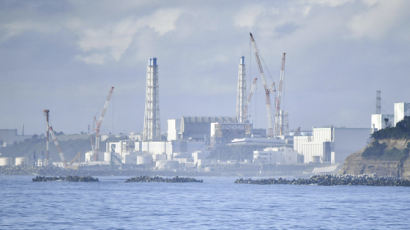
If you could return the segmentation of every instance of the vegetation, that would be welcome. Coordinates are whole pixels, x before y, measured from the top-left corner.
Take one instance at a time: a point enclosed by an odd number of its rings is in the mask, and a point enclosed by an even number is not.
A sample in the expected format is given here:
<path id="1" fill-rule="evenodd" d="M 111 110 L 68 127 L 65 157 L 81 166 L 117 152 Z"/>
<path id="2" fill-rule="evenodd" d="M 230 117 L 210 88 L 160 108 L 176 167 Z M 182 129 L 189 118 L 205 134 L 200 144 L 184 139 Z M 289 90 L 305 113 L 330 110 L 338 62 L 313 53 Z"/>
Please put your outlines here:
<path id="1" fill-rule="evenodd" d="M 45 153 L 45 137 L 43 136 L 33 135 L 32 138 L 16 143 L 0 149 L 3 156 L 12 157 L 20 157 L 24 156 L 30 159 L 36 158 L 40 158 L 44 157 Z M 88 139 L 77 139 L 73 140 L 59 141 L 60 146 L 64 154 L 67 161 L 71 161 L 78 152 L 83 152 L 90 151 L 91 147 L 90 140 Z M 52 140 L 50 140 L 49 148 L 50 154 L 49 156 L 51 161 L 60 161 L 57 148 L 55 146 Z M 106 146 L 103 142 L 101 146 Z"/>
<path id="2" fill-rule="evenodd" d="M 374 141 L 374 142 L 363 151 L 362 156 L 366 158 L 374 158 L 382 160 L 389 160 L 400 161 L 408 157 L 410 150 L 410 142 L 407 144 L 407 148 L 401 149 L 395 148 L 397 147 L 390 148 L 389 149 L 385 143 L 381 143 L 377 140 Z"/>
<path id="3" fill-rule="evenodd" d="M 383 155 L 387 146 L 387 145 L 383 143 L 379 143 L 378 141 L 374 141 L 372 144 L 365 149 L 362 155 L 365 157 L 379 157 Z"/>
<path id="4" fill-rule="evenodd" d="M 400 161 L 408 157 L 410 150 L 410 142 L 408 142 L 406 148 L 402 149 L 399 149 L 395 147 L 388 147 L 386 143 L 382 143 L 382 140 L 389 139 L 403 139 L 407 140 L 410 139 L 410 117 L 406 116 L 403 120 L 397 123 L 396 127 L 390 127 L 377 131 L 372 134 L 373 142 L 363 151 L 362 156 L 366 158 L 376 158 L 382 160 L 395 160 Z"/>
<path id="5" fill-rule="evenodd" d="M 396 127 L 390 127 L 377 131 L 372 134 L 372 138 L 376 140 L 387 139 L 410 139 L 410 117 L 406 116 L 404 119 L 396 124 Z"/>

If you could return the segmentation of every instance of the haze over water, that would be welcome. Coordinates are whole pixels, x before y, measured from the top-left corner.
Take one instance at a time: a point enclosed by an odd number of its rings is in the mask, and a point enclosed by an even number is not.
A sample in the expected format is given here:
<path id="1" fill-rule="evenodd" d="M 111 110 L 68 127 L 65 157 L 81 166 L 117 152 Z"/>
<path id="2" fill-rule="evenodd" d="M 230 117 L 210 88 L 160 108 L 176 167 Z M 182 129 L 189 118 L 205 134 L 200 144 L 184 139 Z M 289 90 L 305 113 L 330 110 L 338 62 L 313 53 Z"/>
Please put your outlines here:
<path id="1" fill-rule="evenodd" d="M 0 229 L 407 229 L 410 224 L 410 188 L 404 187 L 335 186 L 255 185 L 233 184 L 234 178 L 204 178 L 204 183 L 171 184 L 167 183 L 124 183 L 125 177 L 100 177 L 100 183 L 71 183 L 67 182 L 33 183 L 30 176 L 14 176 L 12 177 L 0 177 L 0 208 L 1 212 Z"/>

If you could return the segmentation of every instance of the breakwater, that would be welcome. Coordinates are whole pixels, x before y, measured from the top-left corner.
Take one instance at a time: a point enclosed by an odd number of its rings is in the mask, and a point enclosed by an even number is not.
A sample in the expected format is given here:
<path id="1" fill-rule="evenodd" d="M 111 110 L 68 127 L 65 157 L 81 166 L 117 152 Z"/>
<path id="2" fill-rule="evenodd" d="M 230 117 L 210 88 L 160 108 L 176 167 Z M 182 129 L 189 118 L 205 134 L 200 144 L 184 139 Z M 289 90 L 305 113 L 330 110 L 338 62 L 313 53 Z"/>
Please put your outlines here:
<path id="1" fill-rule="evenodd" d="M 201 183 L 204 181 L 202 180 L 198 180 L 194 178 L 182 177 L 178 177 L 178 176 L 170 178 L 159 177 L 157 176 L 153 177 L 147 176 L 140 176 L 136 177 L 130 178 L 125 181 L 126 183 L 133 182 L 143 182 L 147 183 L 152 182 L 173 183 Z"/>
<path id="2" fill-rule="evenodd" d="M 62 176 L 50 177 L 42 176 L 38 176 L 32 179 L 33 182 L 42 182 L 55 181 L 59 181 L 76 182 L 99 182 L 99 180 L 100 179 L 89 176 Z"/>
<path id="3" fill-rule="evenodd" d="M 262 179 L 250 179 L 252 178 L 245 179 L 241 178 L 234 181 L 234 183 L 241 184 L 258 184 L 262 185 L 273 184 L 281 184 L 304 185 L 320 185 L 324 186 L 347 185 L 353 185 L 376 186 L 410 186 L 410 180 L 408 180 L 392 177 L 380 177 L 364 175 L 362 176 L 340 175 L 316 175 L 306 179 L 301 178 L 295 179 L 274 178 Z"/>

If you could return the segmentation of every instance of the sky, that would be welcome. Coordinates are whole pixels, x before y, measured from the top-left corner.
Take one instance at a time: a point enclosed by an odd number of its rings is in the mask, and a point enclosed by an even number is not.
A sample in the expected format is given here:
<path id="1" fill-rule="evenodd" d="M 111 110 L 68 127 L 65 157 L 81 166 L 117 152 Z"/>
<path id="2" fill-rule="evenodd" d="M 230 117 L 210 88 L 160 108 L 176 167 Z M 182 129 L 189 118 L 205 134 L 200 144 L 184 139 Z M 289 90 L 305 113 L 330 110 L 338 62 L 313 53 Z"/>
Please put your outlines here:
<path id="1" fill-rule="evenodd" d="M 239 58 L 245 55 L 249 91 L 251 79 L 259 75 L 249 40 L 249 32 L 253 33 L 262 57 L 269 81 L 278 82 L 282 52 L 287 52 L 283 108 L 289 113 L 289 125 L 292 130 L 298 127 L 307 130 L 316 127 L 333 125 L 340 127 L 370 127 L 370 114 L 375 112 L 376 89 L 382 90 L 382 113 L 393 113 L 393 102 L 410 101 L 410 12 L 410 0 L 351 0 L 237 1 L 162 1 L 150 0 L 126 1 L 40 0 L 34 1 L 0 0 L 0 128 L 17 128 L 20 132 L 24 123 L 26 135 L 44 132 L 45 124 L 43 109 L 50 109 L 50 120 L 55 130 L 70 133 L 86 132 L 94 117 L 100 114 L 106 97 L 111 86 L 116 87 L 102 127 L 102 132 L 120 133 L 141 132 L 143 126 L 146 67 L 149 57 L 157 57 L 159 68 L 161 130 L 166 132 L 166 120 L 183 116 L 235 116 L 236 90 Z M 266 127 L 266 114 L 263 87 L 260 81 L 250 106 L 251 117 L 255 127 Z"/>

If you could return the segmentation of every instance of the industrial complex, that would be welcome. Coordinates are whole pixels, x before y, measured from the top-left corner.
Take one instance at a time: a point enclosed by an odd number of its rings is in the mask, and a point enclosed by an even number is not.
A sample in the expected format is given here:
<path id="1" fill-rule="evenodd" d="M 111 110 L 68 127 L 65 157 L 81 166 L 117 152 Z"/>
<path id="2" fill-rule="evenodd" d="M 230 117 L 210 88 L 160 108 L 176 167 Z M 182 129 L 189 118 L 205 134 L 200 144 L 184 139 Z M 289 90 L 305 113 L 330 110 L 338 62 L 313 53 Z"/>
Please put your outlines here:
<path id="1" fill-rule="evenodd" d="M 161 129 L 160 116 L 158 61 L 156 57 L 149 58 L 146 71 L 145 106 L 142 133 L 132 134 L 114 141 L 99 133 L 115 87 L 110 88 L 100 116 L 94 119 L 94 131 L 88 137 L 90 141 L 89 151 L 79 153 L 72 159 L 66 159 L 64 151 L 59 144 L 59 139 L 49 121 L 50 113 L 49 109 L 44 109 L 46 130 L 45 135 L 45 155 L 33 161 L 24 157 L 0 157 L 0 166 L 17 165 L 35 165 L 35 167 L 45 167 L 49 165 L 64 168 L 77 169 L 81 167 L 111 167 L 119 168 L 132 167 L 146 170 L 191 171 L 210 172 L 223 169 L 250 169 L 260 171 L 265 168 L 278 166 L 287 167 L 313 165 L 320 167 L 336 166 L 342 163 L 348 155 L 363 148 L 367 143 L 372 132 L 395 125 L 406 116 L 410 115 L 410 103 L 394 103 L 394 114 L 381 114 L 381 91 L 376 91 L 376 113 L 371 115 L 371 128 L 315 127 L 310 131 L 289 130 L 287 111 L 283 110 L 283 93 L 284 89 L 286 53 L 282 54 L 279 82 L 269 82 L 265 74 L 260 55 L 254 36 L 250 33 L 250 39 L 259 73 L 258 77 L 251 79 L 248 88 L 245 61 L 245 56 L 239 58 L 236 100 L 236 115 L 231 117 L 213 116 L 185 116 L 168 119 L 166 128 Z M 255 128 L 249 118 L 249 108 L 256 86 L 260 81 L 265 92 L 266 124 L 264 129 Z M 0 130 L 0 144 L 4 147 L 10 144 L 24 139 L 24 135 L 17 135 L 17 130 Z M 49 145 L 55 145 L 60 160 L 51 162 Z"/>

